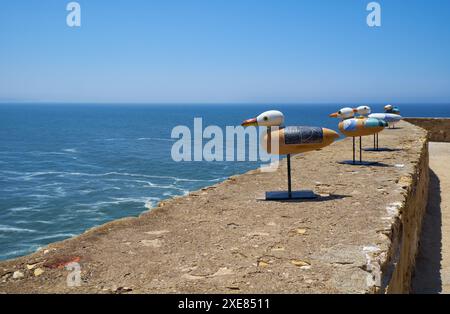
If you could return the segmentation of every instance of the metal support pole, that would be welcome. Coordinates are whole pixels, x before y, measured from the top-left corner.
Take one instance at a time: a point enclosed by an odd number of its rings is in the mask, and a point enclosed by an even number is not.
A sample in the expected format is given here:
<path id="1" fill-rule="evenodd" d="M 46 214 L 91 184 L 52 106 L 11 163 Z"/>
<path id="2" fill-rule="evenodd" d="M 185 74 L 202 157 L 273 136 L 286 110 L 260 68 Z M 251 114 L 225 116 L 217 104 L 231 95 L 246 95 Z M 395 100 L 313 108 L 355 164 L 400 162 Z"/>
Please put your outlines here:
<path id="1" fill-rule="evenodd" d="M 288 197 L 291 198 L 292 198 L 291 180 L 291 156 L 289 153 L 287 156 L 287 163 L 288 181 Z"/>
<path id="2" fill-rule="evenodd" d="M 355 164 L 355 137 L 353 137 L 353 164 Z"/>
<path id="3" fill-rule="evenodd" d="M 362 137 L 360 137 L 360 142 L 359 140 L 360 144 L 360 163 L 362 163 Z"/>

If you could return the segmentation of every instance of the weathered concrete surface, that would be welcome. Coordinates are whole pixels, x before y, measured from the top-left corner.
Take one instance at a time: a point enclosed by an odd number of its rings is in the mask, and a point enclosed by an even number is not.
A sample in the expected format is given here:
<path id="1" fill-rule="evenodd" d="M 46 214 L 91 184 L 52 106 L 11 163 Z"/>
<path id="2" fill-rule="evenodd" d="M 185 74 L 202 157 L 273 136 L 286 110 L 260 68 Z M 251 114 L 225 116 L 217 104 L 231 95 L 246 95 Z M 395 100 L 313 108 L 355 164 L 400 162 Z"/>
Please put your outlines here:
<path id="1" fill-rule="evenodd" d="M 363 157 L 380 163 L 373 166 L 349 166 L 337 162 L 351 158 L 351 139 L 346 139 L 320 151 L 293 158 L 293 187 L 312 188 L 323 196 L 317 200 L 309 202 L 269 202 L 258 200 L 266 190 L 284 190 L 286 183 L 286 163 L 275 173 L 250 172 L 244 175 L 233 177 L 218 185 L 161 203 L 159 207 L 134 218 L 118 220 L 89 231 L 78 237 L 52 245 L 32 255 L 0 263 L 0 293 L 44 293 L 59 292 L 70 293 L 129 292 L 154 293 L 175 292 L 198 293 L 218 292 L 231 293 L 330 293 L 407 292 L 413 266 L 422 210 L 425 206 L 428 174 L 426 131 L 403 121 L 398 129 L 383 131 L 380 137 L 380 146 L 392 149 L 379 152 L 365 152 Z M 68 272 L 63 265 L 76 260 L 81 266 L 82 286 L 69 288 L 66 283 Z M 366 146 L 372 145 L 372 138 L 365 138 Z"/>
<path id="2" fill-rule="evenodd" d="M 413 124 L 423 128 L 427 130 L 429 134 L 429 140 L 435 142 L 450 142 L 450 118 L 405 118 L 406 121 Z"/>
<path id="3" fill-rule="evenodd" d="M 450 293 L 450 184 L 450 143 L 429 143 L 430 159 L 430 169 L 431 171 L 429 193 L 429 200 L 421 236 L 419 253 L 413 283 L 413 293 Z"/>

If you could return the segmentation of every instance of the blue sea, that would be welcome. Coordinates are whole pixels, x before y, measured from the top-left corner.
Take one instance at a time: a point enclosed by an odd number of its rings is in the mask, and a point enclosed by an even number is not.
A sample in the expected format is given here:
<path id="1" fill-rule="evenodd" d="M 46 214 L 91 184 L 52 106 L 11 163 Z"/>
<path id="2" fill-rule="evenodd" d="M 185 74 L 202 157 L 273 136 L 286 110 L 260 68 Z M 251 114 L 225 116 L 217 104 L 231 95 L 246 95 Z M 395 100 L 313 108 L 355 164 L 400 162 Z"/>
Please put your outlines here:
<path id="1" fill-rule="evenodd" d="M 47 244 L 77 235 L 90 228 L 118 218 L 136 216 L 154 206 L 161 200 L 185 194 L 191 191 L 220 182 L 232 175 L 243 173 L 260 166 L 260 162 L 174 162 L 171 157 L 171 150 L 175 140 L 171 138 L 171 130 L 178 125 L 185 125 L 192 128 L 194 117 L 203 117 L 203 126 L 216 125 L 223 127 L 230 125 L 239 125 L 244 119 L 254 117 L 267 109 L 278 109 L 286 114 L 286 124 L 319 126 L 337 129 L 337 120 L 328 118 L 328 114 L 344 106 L 339 104 L 317 105 L 142 105 L 32 104 L 0 104 L 0 259 L 4 260 L 31 253 Z M 401 105 L 402 116 L 450 117 L 450 105 L 417 105 Z M 382 112 L 383 105 L 372 105 L 373 112 Z"/>

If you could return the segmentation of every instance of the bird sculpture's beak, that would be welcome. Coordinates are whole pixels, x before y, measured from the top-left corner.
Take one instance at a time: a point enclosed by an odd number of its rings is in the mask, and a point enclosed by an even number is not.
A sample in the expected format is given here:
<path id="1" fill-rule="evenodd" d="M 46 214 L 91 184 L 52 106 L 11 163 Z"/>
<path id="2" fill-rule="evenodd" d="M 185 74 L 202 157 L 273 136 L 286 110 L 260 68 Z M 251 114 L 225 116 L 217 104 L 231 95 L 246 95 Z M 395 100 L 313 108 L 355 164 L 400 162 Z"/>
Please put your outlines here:
<path id="1" fill-rule="evenodd" d="M 353 109 L 353 112 L 356 113 L 359 111 L 357 109 Z"/>
<path id="2" fill-rule="evenodd" d="M 244 127 L 251 126 L 256 126 L 258 125 L 257 120 L 256 118 L 253 118 L 251 119 L 246 120 L 240 125 Z"/>
<path id="3" fill-rule="evenodd" d="M 330 113 L 329 117 L 336 118 L 338 117 L 338 113 L 336 112 L 331 114 Z"/>

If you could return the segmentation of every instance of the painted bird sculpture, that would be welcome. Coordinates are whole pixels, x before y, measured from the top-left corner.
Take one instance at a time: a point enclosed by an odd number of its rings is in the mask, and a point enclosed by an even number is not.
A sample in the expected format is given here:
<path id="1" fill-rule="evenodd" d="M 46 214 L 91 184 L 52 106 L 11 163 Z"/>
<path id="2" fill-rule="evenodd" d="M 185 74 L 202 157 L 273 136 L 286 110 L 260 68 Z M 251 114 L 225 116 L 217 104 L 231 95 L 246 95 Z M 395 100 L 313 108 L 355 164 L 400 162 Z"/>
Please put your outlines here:
<path id="1" fill-rule="evenodd" d="M 372 118 L 381 119 L 387 122 L 390 129 L 391 128 L 395 128 L 395 124 L 401 121 L 402 120 L 402 116 L 400 114 L 400 110 L 396 107 L 391 106 L 393 105 L 388 105 L 384 107 L 385 112 L 383 113 L 373 113 L 369 115 L 369 118 Z"/>
<path id="2" fill-rule="evenodd" d="M 368 117 L 363 116 L 355 117 L 355 112 L 357 112 L 357 109 L 347 108 L 343 108 L 337 112 L 330 114 L 330 117 L 339 118 L 342 120 L 339 123 L 338 127 L 341 132 L 348 137 L 357 137 L 371 135 L 375 133 L 381 132 L 387 126 L 386 122 L 380 119 Z"/>
<path id="3" fill-rule="evenodd" d="M 283 155 L 303 153 L 320 149 L 329 145 L 339 138 L 339 134 L 332 130 L 326 128 L 302 126 L 290 126 L 284 127 L 284 115 L 280 111 L 272 110 L 260 114 L 258 117 L 246 120 L 242 124 L 242 126 L 264 126 L 268 128 L 267 134 L 263 138 L 262 144 L 269 154 L 274 154 Z M 273 143 L 278 143 L 278 147 L 272 147 Z M 272 129 L 272 127 L 277 127 L 276 129 Z"/>
<path id="4" fill-rule="evenodd" d="M 387 104 L 384 108 L 385 113 L 388 113 L 400 115 L 400 111 L 398 107 L 393 107 L 395 106 L 389 104 L 388 106 Z"/>
<path id="5" fill-rule="evenodd" d="M 386 121 L 390 129 L 391 128 L 395 128 L 395 124 L 401 121 L 402 120 L 402 116 L 396 114 L 386 113 L 374 113 L 369 115 L 369 118 L 373 118 L 382 120 Z"/>
<path id="6" fill-rule="evenodd" d="M 267 127 L 267 133 L 263 136 L 262 145 L 269 154 L 287 155 L 288 175 L 288 192 L 282 191 L 266 192 L 266 200 L 281 200 L 304 199 L 311 199 L 318 197 L 313 191 L 292 191 L 291 176 L 291 154 L 305 153 L 310 151 L 319 150 L 333 143 L 340 135 L 336 132 L 329 129 L 318 127 L 296 126 L 290 126 L 284 127 L 284 115 L 280 111 L 274 110 L 264 112 L 255 118 L 247 119 L 241 125 L 245 127 L 252 126 L 258 126 Z"/>
<path id="7" fill-rule="evenodd" d="M 360 106 L 352 110 L 356 113 L 358 114 L 360 118 L 369 118 L 371 114 L 371 109 L 369 106 L 365 105 L 364 106 Z M 374 140 L 374 144 L 373 151 L 378 151 L 379 149 L 379 132 L 373 134 Z M 382 119 L 378 119 L 381 120 L 384 122 L 386 121 Z M 377 119 L 375 118 L 371 117 L 370 119 Z M 387 125 L 386 123 L 383 124 Z"/>
<path id="8" fill-rule="evenodd" d="M 356 164 L 355 155 L 355 138 L 358 137 L 360 138 L 360 163 L 362 163 L 362 137 L 375 134 L 380 132 L 386 128 L 387 124 L 384 120 L 362 116 L 364 115 L 355 118 L 355 114 L 357 111 L 357 109 L 350 108 L 346 107 L 348 108 L 343 108 L 337 112 L 330 114 L 330 117 L 336 118 L 340 118 L 341 120 L 338 125 L 339 130 L 346 136 L 353 138 L 353 164 Z M 360 111 L 364 113 L 363 109 Z M 365 107 L 364 110 L 368 110 Z"/>

